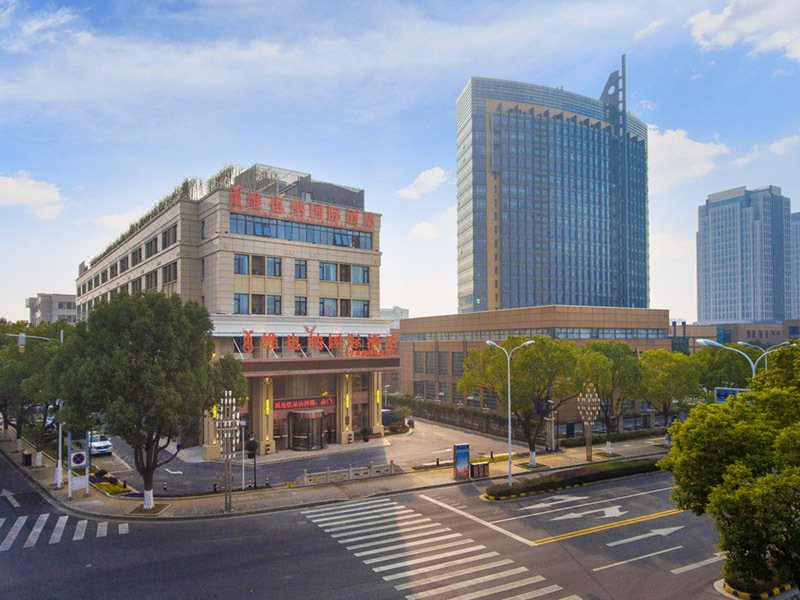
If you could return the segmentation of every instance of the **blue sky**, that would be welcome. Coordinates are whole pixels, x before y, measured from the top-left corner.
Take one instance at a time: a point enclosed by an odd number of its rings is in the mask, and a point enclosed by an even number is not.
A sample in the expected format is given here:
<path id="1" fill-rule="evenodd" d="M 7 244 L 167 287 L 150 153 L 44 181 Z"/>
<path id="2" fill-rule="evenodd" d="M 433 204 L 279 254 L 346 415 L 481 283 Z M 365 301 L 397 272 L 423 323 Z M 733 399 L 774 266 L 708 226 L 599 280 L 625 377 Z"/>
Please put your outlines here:
<path id="1" fill-rule="evenodd" d="M 414 317 L 456 312 L 455 99 L 472 74 L 556 86 L 597 98 L 609 74 L 627 54 L 628 108 L 650 125 L 650 296 L 652 308 L 669 308 L 672 318 L 696 319 L 695 237 L 698 207 L 710 193 L 738 186 L 779 185 L 800 211 L 800 77 L 800 3 L 793 0 L 524 1 L 520 2 L 429 1 L 271 2 L 252 0 L 31 2 L 0 0 L 0 282 L 0 317 L 26 320 L 25 298 L 40 292 L 73 293 L 78 263 L 99 253 L 136 219 L 187 177 L 207 178 L 225 165 L 262 163 L 311 173 L 314 178 L 365 189 L 366 209 L 382 214 L 381 306 L 406 306 Z"/>

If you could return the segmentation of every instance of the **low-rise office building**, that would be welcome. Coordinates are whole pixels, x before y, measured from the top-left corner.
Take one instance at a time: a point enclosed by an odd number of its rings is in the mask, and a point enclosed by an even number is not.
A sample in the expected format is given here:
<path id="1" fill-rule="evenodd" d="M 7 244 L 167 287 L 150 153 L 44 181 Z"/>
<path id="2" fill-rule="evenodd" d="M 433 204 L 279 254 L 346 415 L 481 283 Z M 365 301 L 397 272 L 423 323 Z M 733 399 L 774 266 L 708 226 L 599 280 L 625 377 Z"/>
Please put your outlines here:
<path id="1" fill-rule="evenodd" d="M 207 181 L 187 180 L 89 264 L 81 263 L 77 280 L 77 312 L 84 320 L 95 305 L 119 294 L 154 290 L 200 303 L 210 312 L 216 356 L 232 352 L 239 358 L 248 381 L 248 397 L 242 409 L 261 454 L 286 449 L 316 449 L 327 443 L 349 443 L 363 428 L 381 434 L 381 372 L 398 368 L 396 343 L 389 331 L 389 321 L 380 319 L 380 215 L 364 210 L 364 190 L 313 180 L 309 174 L 257 164 L 244 171 L 229 166 Z M 207 418 L 201 436 L 209 457 L 216 453 L 214 424 Z"/>
<path id="2" fill-rule="evenodd" d="M 65 321 L 69 323 L 75 323 L 77 318 L 76 308 L 75 295 L 71 294 L 50 294 L 40 293 L 33 297 L 26 299 L 26 306 L 29 310 L 29 323 L 34 326 L 47 322 Z"/>

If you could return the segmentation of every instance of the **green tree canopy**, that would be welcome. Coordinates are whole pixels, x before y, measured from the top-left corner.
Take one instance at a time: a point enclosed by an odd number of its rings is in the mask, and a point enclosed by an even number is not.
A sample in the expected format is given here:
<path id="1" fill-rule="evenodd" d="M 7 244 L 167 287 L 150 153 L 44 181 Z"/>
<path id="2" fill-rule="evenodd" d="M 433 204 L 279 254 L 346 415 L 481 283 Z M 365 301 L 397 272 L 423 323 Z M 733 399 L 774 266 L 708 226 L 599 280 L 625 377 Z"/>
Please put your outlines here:
<path id="1" fill-rule="evenodd" d="M 698 398 L 701 394 L 695 369 L 689 357 L 679 352 L 671 352 L 659 349 L 646 351 L 641 356 L 641 363 L 645 396 L 653 408 L 663 416 L 664 422 L 668 422 L 669 416 L 676 406 L 691 398 Z"/>
<path id="2" fill-rule="evenodd" d="M 705 347 L 691 356 L 691 360 L 696 370 L 699 384 L 708 392 L 712 392 L 717 387 L 746 388 L 753 372 L 751 367 L 744 357 L 733 352 L 711 347 Z M 754 351 L 746 347 L 736 346 L 736 349 L 741 350 L 753 358 L 757 357 Z"/>

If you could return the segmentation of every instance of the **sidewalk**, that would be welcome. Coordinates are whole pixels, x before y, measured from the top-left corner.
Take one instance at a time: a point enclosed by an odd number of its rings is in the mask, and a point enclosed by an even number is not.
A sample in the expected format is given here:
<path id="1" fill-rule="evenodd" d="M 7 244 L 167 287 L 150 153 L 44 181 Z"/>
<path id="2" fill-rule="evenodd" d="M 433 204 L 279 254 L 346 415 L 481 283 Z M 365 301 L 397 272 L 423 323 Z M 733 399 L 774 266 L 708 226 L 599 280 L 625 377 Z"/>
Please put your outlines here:
<path id="1" fill-rule="evenodd" d="M 223 516 L 224 497 L 222 493 L 188 497 L 155 497 L 157 514 L 148 515 L 140 513 L 142 498 L 112 497 L 91 486 L 87 497 L 82 489 L 74 492 L 72 501 L 67 498 L 66 475 L 63 489 L 56 489 L 54 485 L 55 460 L 44 454 L 41 468 L 21 466 L 23 456 L 15 451 L 15 440 L 2 440 L 0 449 L 23 473 L 43 490 L 45 496 L 69 511 L 107 519 L 136 520 L 212 518 Z M 412 470 L 398 475 L 313 486 L 234 491 L 233 498 L 234 515 L 289 509 L 329 502 L 351 500 L 377 495 L 416 490 L 434 487 L 465 484 L 453 480 L 452 466 L 423 470 Z M 614 452 L 622 457 L 631 457 L 664 453 L 663 436 L 614 443 Z M 571 467 L 585 463 L 585 447 L 577 447 L 550 454 L 537 454 L 537 464 L 551 468 Z M 490 477 L 501 479 L 507 475 L 508 463 L 501 461 L 490 464 Z M 515 476 L 546 472 L 548 470 L 531 471 L 523 466 L 528 462 L 524 459 L 514 459 L 513 472 Z M 329 446 L 332 452 L 354 451 L 356 444 Z M 593 455 L 595 462 L 609 459 L 600 453 L 605 447 L 595 446 Z M 31 453 L 32 447 L 24 441 L 23 450 Z M 385 442 L 377 439 L 369 444 Z M 476 480 L 484 484 L 488 480 Z M 271 457 L 264 457 L 266 463 Z"/>

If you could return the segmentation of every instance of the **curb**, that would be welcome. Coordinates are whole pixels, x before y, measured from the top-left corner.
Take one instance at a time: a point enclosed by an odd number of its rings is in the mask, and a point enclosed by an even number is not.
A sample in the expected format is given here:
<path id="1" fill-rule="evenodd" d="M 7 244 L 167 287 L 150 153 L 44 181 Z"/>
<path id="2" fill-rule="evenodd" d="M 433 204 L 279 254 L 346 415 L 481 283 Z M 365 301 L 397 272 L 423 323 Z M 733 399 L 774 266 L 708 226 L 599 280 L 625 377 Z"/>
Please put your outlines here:
<path id="1" fill-rule="evenodd" d="M 753 593 L 743 592 L 736 589 L 729 585 L 727 581 L 723 581 L 723 587 L 726 592 L 744 600 L 764 600 L 776 596 L 793 589 L 793 585 L 789 584 L 785 584 L 773 588 L 768 591 L 757 593 Z"/>

